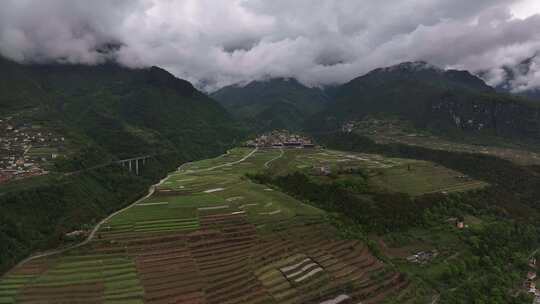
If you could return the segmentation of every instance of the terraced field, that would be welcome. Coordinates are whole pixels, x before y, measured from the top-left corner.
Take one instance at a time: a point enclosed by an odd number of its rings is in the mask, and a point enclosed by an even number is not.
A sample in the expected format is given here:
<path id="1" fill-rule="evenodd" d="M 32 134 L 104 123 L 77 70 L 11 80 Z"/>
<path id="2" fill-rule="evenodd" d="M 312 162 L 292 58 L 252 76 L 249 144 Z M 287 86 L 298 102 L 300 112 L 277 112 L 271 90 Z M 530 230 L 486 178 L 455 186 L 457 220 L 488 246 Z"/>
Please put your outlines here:
<path id="1" fill-rule="evenodd" d="M 86 245 L 58 254 L 31 260 L 17 267 L 0 279 L 0 303 L 260 303 L 318 303 L 323 304 L 380 303 L 391 297 L 400 297 L 406 304 L 409 282 L 371 254 L 367 247 L 361 241 L 340 239 L 332 226 L 326 222 L 325 213 L 280 192 L 252 182 L 245 178 L 245 174 L 265 170 L 265 164 L 272 160 L 267 169 L 281 171 L 306 168 L 323 164 L 334 166 L 344 163 L 378 169 L 390 169 L 405 165 L 402 160 L 386 159 L 375 156 L 316 150 L 289 150 L 280 157 L 280 150 L 261 150 L 235 149 L 218 158 L 183 165 L 156 186 L 153 195 L 114 216 L 101 225 L 94 238 Z"/>
<path id="2" fill-rule="evenodd" d="M 473 179 L 458 172 L 427 161 L 397 158 L 390 158 L 374 154 L 356 153 L 328 150 L 300 150 L 296 151 L 288 151 L 283 158 L 276 161 L 271 169 L 276 173 L 285 173 L 294 170 L 303 170 L 314 167 L 327 167 L 333 172 L 346 168 L 363 168 L 370 176 L 370 180 L 373 185 L 387 190 L 407 193 L 413 195 L 419 195 L 436 192 L 447 192 L 466 191 L 486 187 L 487 183 Z"/>

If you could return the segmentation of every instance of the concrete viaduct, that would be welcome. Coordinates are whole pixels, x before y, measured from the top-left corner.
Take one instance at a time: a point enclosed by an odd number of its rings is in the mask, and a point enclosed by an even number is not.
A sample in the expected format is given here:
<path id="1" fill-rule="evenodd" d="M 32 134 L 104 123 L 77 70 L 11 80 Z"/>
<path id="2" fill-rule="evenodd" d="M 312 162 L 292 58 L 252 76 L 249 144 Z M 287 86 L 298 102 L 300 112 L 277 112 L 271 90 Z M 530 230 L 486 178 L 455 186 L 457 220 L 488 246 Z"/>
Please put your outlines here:
<path id="1" fill-rule="evenodd" d="M 153 157 L 153 155 L 145 155 L 147 156 L 143 156 L 127 159 L 119 160 L 114 163 L 116 163 L 128 168 L 129 172 L 133 172 L 133 169 L 135 171 L 136 175 L 139 175 L 140 168 L 141 168 L 145 165 L 147 160 Z"/>

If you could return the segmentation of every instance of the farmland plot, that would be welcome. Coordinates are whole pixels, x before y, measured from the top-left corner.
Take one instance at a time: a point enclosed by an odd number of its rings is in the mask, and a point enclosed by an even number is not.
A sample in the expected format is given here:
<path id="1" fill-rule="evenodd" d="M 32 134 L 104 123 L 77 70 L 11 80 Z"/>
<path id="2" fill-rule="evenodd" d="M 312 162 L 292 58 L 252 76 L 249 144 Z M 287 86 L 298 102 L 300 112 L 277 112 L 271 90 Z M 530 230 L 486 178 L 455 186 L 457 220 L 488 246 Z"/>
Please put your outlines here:
<path id="1" fill-rule="evenodd" d="M 406 164 L 404 160 L 383 158 L 379 156 L 354 154 L 337 151 L 309 150 L 287 150 L 282 156 L 279 150 L 263 150 L 235 149 L 217 158 L 188 164 L 171 173 L 151 197 L 137 203 L 106 221 L 88 244 L 61 254 L 35 259 L 18 266 L 0 279 L 0 303 L 268 303 L 322 303 L 326 304 L 381 303 L 389 296 L 398 295 L 407 289 L 409 282 L 374 256 L 361 241 L 340 239 L 336 230 L 327 221 L 323 211 L 301 202 L 275 189 L 253 183 L 244 174 L 268 170 L 285 172 L 326 165 L 336 168 L 344 164 L 379 170 L 400 170 Z M 386 183 L 397 183 L 389 177 Z M 271 166 L 263 166 L 272 159 Z"/>

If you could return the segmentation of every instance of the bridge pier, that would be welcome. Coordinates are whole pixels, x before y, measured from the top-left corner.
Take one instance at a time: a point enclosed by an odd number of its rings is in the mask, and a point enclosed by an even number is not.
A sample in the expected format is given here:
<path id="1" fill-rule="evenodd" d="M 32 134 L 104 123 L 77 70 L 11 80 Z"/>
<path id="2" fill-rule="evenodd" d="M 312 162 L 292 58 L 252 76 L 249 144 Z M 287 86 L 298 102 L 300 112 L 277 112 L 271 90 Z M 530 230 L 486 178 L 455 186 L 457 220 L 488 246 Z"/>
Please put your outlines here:
<path id="1" fill-rule="evenodd" d="M 116 163 L 121 164 L 125 169 L 126 165 L 129 171 L 130 172 L 131 172 L 135 171 L 136 175 L 140 175 L 140 171 L 146 164 L 146 160 L 152 157 L 153 156 L 149 155 L 147 156 L 139 157 L 128 159 L 127 159 L 116 161 Z"/>

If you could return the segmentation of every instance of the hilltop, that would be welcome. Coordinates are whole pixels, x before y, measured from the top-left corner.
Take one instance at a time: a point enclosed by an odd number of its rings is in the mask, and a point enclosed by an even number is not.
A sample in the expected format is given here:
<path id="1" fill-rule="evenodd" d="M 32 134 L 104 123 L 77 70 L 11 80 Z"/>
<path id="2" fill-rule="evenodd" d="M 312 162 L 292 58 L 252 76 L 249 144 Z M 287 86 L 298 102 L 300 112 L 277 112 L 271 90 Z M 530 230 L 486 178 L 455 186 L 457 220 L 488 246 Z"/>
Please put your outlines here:
<path id="1" fill-rule="evenodd" d="M 325 94 L 323 90 L 316 88 L 309 88 L 293 78 L 274 78 L 262 81 L 253 81 L 245 85 L 234 85 L 225 87 L 211 94 L 211 96 L 218 101 L 235 116 L 245 121 L 250 126 L 258 131 L 268 131 L 276 129 L 284 129 L 297 130 L 302 128 L 303 123 L 306 118 L 322 110 L 329 101 L 329 97 Z"/>

